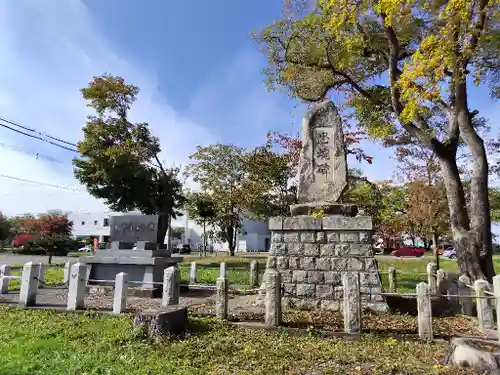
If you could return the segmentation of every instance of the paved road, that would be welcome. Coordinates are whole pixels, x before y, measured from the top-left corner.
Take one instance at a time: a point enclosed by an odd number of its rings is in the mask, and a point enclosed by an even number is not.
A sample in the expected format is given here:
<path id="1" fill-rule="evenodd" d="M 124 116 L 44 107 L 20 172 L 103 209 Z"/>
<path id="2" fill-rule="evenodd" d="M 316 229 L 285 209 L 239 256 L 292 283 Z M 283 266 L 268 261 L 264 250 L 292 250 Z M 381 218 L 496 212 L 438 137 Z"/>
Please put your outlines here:
<path id="1" fill-rule="evenodd" d="M 4 254 L 0 254 L 0 264 L 10 264 L 10 265 L 14 264 L 18 265 L 23 264 L 30 261 L 38 263 L 40 262 L 45 264 L 49 264 L 48 263 L 49 256 L 22 255 Z M 52 257 L 52 263 L 63 263 L 69 260 L 75 260 L 78 258 L 72 257 Z"/>

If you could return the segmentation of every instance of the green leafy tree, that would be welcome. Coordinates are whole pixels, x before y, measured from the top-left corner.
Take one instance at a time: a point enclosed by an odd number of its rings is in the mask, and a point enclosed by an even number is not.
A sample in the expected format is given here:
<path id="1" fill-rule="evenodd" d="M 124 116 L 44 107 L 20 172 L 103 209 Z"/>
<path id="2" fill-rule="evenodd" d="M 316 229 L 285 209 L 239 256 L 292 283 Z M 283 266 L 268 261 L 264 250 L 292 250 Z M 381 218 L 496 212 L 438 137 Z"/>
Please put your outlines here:
<path id="1" fill-rule="evenodd" d="M 331 90 L 335 90 L 347 111 L 354 114 L 358 127 L 371 137 L 387 144 L 416 144 L 429 149 L 436 155 L 442 174 L 447 196 L 451 230 L 455 244 L 460 271 L 473 279 L 484 278 L 491 279 L 493 275 L 490 205 L 488 194 L 488 163 L 484 140 L 478 131 L 477 111 L 470 108 L 468 100 L 470 84 L 491 83 L 493 97 L 498 97 L 500 92 L 497 83 L 500 64 L 499 5 L 497 1 L 480 0 L 476 1 L 340 0 L 319 0 L 314 10 L 305 8 L 306 0 L 287 0 L 283 18 L 255 35 L 269 59 L 269 66 L 265 71 L 270 87 L 283 86 L 293 95 L 309 101 L 322 100 Z M 467 208 L 464 182 L 461 178 L 456 153 L 462 141 L 471 157 L 470 180 L 470 204 Z"/>
<path id="2" fill-rule="evenodd" d="M 253 188 L 252 195 L 254 198 L 250 203 L 249 210 L 254 217 L 260 219 L 266 219 L 272 216 L 288 216 L 290 213 L 290 205 L 297 202 L 297 194 L 296 185 L 294 179 L 294 169 L 291 164 L 289 156 L 286 152 L 281 152 L 273 150 L 271 144 L 267 143 L 264 147 L 259 147 L 249 152 L 246 158 L 248 173 L 248 177 L 250 182 L 249 187 Z"/>
<path id="3" fill-rule="evenodd" d="M 13 224 L 11 220 L 1 212 L 0 213 L 0 250 L 3 250 L 5 241 L 7 241 L 12 236 Z"/>
<path id="4" fill-rule="evenodd" d="M 179 215 L 179 208 L 183 205 L 182 185 L 178 177 L 178 168 L 167 169 L 160 159 L 161 148 L 158 139 L 152 135 L 147 123 L 131 123 L 128 118 L 128 113 L 139 92 L 139 88 L 124 82 L 123 78 L 106 74 L 95 78 L 81 91 L 89 107 L 95 110 L 95 115 L 89 115 L 83 130 L 85 139 L 77 144 L 82 157 L 73 159 L 76 178 L 87 187 L 90 194 L 105 201 L 114 210 L 124 212 L 139 209 L 143 214 L 158 215 L 159 221 L 157 241 L 161 247 L 164 243 L 165 236 L 172 219 Z"/>
<path id="5" fill-rule="evenodd" d="M 198 146 L 196 152 L 190 156 L 194 163 L 187 166 L 186 172 L 195 182 L 199 183 L 203 192 L 209 195 L 214 204 L 215 218 L 211 221 L 218 230 L 214 230 L 217 238 L 227 243 L 231 256 L 235 253 L 237 233 L 244 233 L 242 222 L 243 215 L 247 215 L 250 204 L 254 199 L 254 186 L 249 178 L 247 166 L 247 153 L 244 149 L 232 145 L 216 144 L 205 147 Z"/>
<path id="6" fill-rule="evenodd" d="M 203 255 L 206 255 L 207 249 L 207 241 L 209 237 L 207 234 L 207 225 L 215 225 L 217 217 L 216 205 L 211 195 L 201 192 L 193 192 L 187 195 L 186 206 L 189 216 L 194 219 L 197 224 L 202 225 L 203 231 L 202 237 L 203 245 Z"/>

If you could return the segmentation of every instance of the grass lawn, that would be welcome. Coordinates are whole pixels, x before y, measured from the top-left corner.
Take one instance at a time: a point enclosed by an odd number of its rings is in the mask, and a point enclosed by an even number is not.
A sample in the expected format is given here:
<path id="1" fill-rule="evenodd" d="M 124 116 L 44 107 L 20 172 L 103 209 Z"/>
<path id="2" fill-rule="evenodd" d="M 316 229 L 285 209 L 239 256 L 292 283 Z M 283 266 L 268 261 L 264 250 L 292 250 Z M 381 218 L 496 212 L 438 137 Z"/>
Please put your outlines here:
<path id="1" fill-rule="evenodd" d="M 59 268 L 45 268 L 45 285 L 49 287 L 52 286 L 58 286 L 64 284 L 64 273 L 63 269 Z M 11 279 L 9 285 L 9 290 L 20 290 L 20 285 L 21 279 Z M 12 270 L 10 275 L 16 276 L 14 275 L 22 276 L 22 270 Z"/>
<path id="2" fill-rule="evenodd" d="M 180 374 L 184 375 L 209 374 L 285 374 L 289 375 L 308 374 L 369 374 L 373 375 L 400 374 L 430 375 L 434 374 L 473 375 L 470 370 L 439 366 L 438 361 L 444 357 L 447 347 L 446 343 L 423 344 L 415 341 L 368 335 L 357 341 L 343 341 L 318 337 L 313 332 L 308 336 L 291 336 L 286 333 L 273 333 L 230 326 L 216 323 L 212 320 L 191 318 L 191 332 L 184 338 L 173 338 L 154 344 L 144 337 L 143 332 L 133 329 L 130 316 L 97 315 L 92 313 L 81 315 L 0 307 L 0 353 L 0 374 L 11 375 L 51 375 L 116 374 L 141 375 Z"/>

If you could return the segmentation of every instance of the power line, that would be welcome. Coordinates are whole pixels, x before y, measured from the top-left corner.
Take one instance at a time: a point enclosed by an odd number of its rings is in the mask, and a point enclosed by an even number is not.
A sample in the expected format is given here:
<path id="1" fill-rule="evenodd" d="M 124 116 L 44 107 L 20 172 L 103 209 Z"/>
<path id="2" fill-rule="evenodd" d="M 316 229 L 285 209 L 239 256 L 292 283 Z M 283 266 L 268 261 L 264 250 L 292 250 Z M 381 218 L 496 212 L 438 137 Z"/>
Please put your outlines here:
<path id="1" fill-rule="evenodd" d="M 76 147 L 78 146 L 74 143 L 69 142 L 56 137 L 54 137 L 44 132 L 40 132 L 33 128 L 30 128 L 13 121 L 0 117 L 0 120 L 8 123 L 15 126 L 22 128 L 22 129 L 36 133 L 44 137 L 52 139 L 62 143 L 64 143 L 70 146 Z"/>
<path id="2" fill-rule="evenodd" d="M 50 140 L 43 138 L 43 133 L 36 132 L 37 134 L 41 134 L 42 136 L 33 135 L 14 128 L 10 126 L 3 124 L 0 123 L 0 126 L 8 129 L 18 133 L 32 138 L 37 139 L 55 146 L 72 152 L 79 153 L 77 150 L 54 142 Z M 4 121 L 6 120 L 3 120 L 0 116 L 0 120 Z M 56 139 L 58 138 L 52 137 L 49 138 Z"/>
<path id="3" fill-rule="evenodd" d="M 0 142 L 0 147 L 3 147 L 11 150 L 17 152 L 32 156 L 33 156 L 37 159 L 42 159 L 51 162 L 59 163 L 60 164 L 64 164 L 64 162 L 58 159 L 51 156 L 46 155 L 31 151 L 12 145 L 2 142 Z"/>
<path id="4" fill-rule="evenodd" d="M 21 178 L 13 176 L 6 175 L 4 174 L 0 174 L 0 177 L 14 180 L 27 183 L 54 188 L 84 193 L 87 191 L 81 189 L 73 188 L 61 185 L 59 185 L 47 183 L 31 180 Z"/>

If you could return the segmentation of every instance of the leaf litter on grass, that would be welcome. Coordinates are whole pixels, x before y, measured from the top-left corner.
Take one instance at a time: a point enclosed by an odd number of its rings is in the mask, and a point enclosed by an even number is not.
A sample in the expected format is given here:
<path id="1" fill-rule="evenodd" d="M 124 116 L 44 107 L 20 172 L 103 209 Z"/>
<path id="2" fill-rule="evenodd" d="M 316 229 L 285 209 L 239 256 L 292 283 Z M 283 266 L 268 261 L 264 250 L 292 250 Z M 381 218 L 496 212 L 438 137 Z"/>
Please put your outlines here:
<path id="1" fill-rule="evenodd" d="M 19 375 L 107 374 L 114 375 L 173 374 L 180 375 L 229 374 L 248 375 L 281 374 L 288 375 L 311 374 L 334 375 L 354 374 L 371 375 L 404 374 L 427 375 L 433 374 L 452 375 L 474 374 L 468 370 L 452 369 L 438 365 L 448 347 L 446 343 L 426 344 L 412 340 L 408 341 L 368 334 L 355 341 L 347 341 L 311 336 L 297 336 L 282 332 L 270 332 L 217 323 L 212 319 L 190 317 L 190 331 L 183 337 L 166 339 L 156 343 L 134 334 L 131 316 L 94 315 L 90 316 L 37 310 L 28 310 L 0 307 L 0 349 L 3 354 L 0 358 L 0 374 Z"/>

